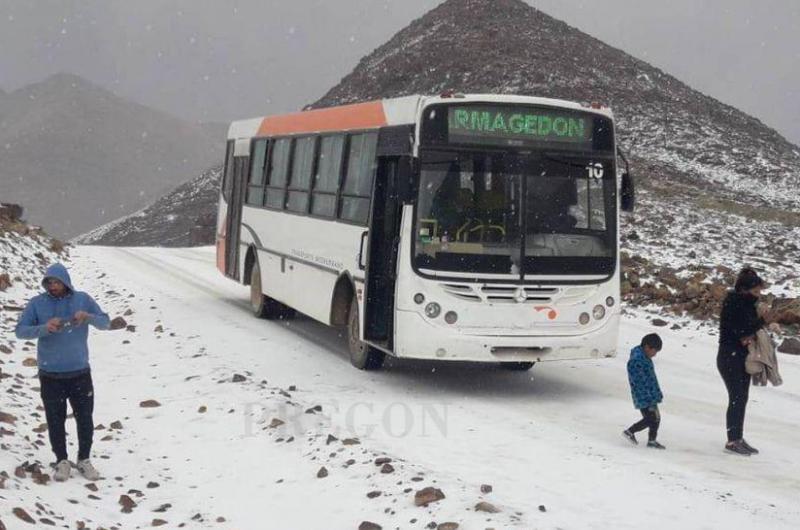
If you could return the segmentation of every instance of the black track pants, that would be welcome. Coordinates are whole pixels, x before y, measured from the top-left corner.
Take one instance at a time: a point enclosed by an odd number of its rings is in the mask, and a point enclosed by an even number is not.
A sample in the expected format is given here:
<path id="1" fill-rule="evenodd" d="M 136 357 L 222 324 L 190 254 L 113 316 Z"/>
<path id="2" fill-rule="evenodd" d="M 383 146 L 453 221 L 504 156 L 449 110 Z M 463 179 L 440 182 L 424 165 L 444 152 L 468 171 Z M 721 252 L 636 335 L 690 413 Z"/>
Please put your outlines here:
<path id="1" fill-rule="evenodd" d="M 653 406 L 645 409 L 640 409 L 643 419 L 631 426 L 628 430 L 632 433 L 640 432 L 645 429 L 649 429 L 649 434 L 648 439 L 652 441 L 656 440 L 660 423 L 660 413 L 657 406 Z"/>
<path id="2" fill-rule="evenodd" d="M 749 391 L 752 377 L 745 371 L 745 363 L 746 353 L 739 349 L 732 352 L 727 349 L 720 348 L 717 358 L 717 367 L 722 377 L 728 393 L 728 405 L 726 418 L 728 442 L 743 439 L 743 432 L 746 408 L 749 397 Z"/>
<path id="3" fill-rule="evenodd" d="M 55 378 L 40 374 L 41 395 L 45 411 L 51 447 L 58 461 L 68 459 L 67 451 L 65 426 L 67 414 L 67 401 L 69 401 L 76 421 L 79 445 L 78 460 L 83 460 L 90 457 L 94 428 L 93 420 L 94 394 L 91 373 L 87 372 L 76 377 L 66 378 Z"/>

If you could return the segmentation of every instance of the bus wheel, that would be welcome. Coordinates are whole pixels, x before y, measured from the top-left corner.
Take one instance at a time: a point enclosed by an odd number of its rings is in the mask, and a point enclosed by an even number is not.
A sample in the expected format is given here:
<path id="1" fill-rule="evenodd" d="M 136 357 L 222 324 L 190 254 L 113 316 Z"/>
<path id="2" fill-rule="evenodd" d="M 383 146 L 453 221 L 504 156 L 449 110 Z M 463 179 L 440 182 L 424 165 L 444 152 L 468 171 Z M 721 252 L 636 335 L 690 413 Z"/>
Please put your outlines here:
<path id="1" fill-rule="evenodd" d="M 257 318 L 270 319 L 276 319 L 281 317 L 287 308 L 277 301 L 263 294 L 261 279 L 260 267 L 257 258 L 251 270 L 250 287 L 250 303 L 252 312 Z"/>
<path id="2" fill-rule="evenodd" d="M 359 316 L 358 303 L 356 298 L 354 297 L 351 302 L 348 318 L 347 332 L 351 364 L 361 370 L 377 370 L 381 368 L 385 359 L 385 353 L 365 343 L 360 340 Z"/>
<path id="3" fill-rule="evenodd" d="M 501 367 L 507 370 L 512 371 L 528 371 L 534 366 L 535 362 L 505 362 L 501 363 Z"/>

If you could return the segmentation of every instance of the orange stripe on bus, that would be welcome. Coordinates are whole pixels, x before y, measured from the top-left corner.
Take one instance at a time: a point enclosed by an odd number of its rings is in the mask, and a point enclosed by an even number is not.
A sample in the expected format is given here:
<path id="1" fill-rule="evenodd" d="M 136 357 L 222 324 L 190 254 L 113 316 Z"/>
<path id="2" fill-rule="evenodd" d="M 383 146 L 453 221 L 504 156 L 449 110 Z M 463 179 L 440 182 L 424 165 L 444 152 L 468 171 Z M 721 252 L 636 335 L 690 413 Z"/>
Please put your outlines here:
<path id="1" fill-rule="evenodd" d="M 372 102 L 348 105 L 326 109 L 313 110 L 281 116 L 268 117 L 263 120 L 258 132 L 258 136 L 274 136 L 288 134 L 311 133 L 342 130 L 368 129 L 382 127 L 388 125 L 382 101 Z"/>

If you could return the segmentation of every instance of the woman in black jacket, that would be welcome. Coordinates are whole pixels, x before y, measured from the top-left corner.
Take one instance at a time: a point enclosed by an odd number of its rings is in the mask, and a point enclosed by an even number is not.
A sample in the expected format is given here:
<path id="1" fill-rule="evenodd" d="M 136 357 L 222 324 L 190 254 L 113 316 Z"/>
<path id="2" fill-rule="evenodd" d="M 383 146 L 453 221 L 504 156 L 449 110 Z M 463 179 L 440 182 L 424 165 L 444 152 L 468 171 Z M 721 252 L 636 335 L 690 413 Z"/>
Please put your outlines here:
<path id="1" fill-rule="evenodd" d="M 746 456 L 758 454 L 758 450 L 749 445 L 743 438 L 743 430 L 746 406 L 748 401 L 751 378 L 744 367 L 748 351 L 747 347 L 754 339 L 755 333 L 766 324 L 758 315 L 757 304 L 764 282 L 753 269 L 745 268 L 738 275 L 734 291 L 729 292 L 723 303 L 720 319 L 720 333 L 717 366 L 727 389 L 729 399 L 726 420 L 728 441 L 725 446 L 726 451 Z"/>

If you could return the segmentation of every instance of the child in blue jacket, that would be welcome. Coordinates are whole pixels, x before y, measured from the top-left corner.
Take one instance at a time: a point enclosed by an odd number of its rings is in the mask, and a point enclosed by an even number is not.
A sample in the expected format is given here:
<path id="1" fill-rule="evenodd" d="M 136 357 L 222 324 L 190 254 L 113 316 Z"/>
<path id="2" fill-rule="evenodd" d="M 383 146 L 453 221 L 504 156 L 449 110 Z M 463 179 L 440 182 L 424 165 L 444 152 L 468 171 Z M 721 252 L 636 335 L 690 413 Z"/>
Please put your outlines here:
<path id="1" fill-rule="evenodd" d="M 649 429 L 648 448 L 665 449 L 665 447 L 656 440 L 660 422 L 660 413 L 657 405 L 664 399 L 660 388 L 652 359 L 663 347 L 662 339 L 656 334 L 649 334 L 642 339 L 641 344 L 632 350 L 627 366 L 628 375 L 634 406 L 641 411 L 643 419 L 623 431 L 623 436 L 633 444 L 639 444 L 634 434 L 645 429 Z"/>

